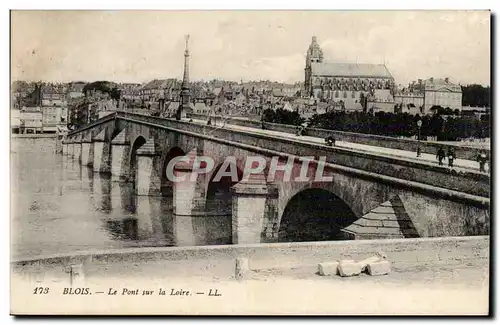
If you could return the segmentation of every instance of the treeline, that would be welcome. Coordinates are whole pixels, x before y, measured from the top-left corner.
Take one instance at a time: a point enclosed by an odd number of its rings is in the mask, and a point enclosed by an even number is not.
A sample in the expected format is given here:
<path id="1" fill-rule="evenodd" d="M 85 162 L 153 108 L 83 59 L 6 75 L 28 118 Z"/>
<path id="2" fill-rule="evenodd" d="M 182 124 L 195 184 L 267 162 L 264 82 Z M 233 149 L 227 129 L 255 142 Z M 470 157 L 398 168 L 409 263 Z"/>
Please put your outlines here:
<path id="1" fill-rule="evenodd" d="M 350 132 L 362 133 L 396 137 L 410 137 L 418 135 L 418 128 L 417 121 L 422 120 L 420 131 L 420 135 L 423 140 L 429 137 L 436 137 L 438 141 L 454 141 L 467 138 L 484 138 L 490 136 L 490 120 L 489 115 L 485 115 L 479 120 L 474 117 L 451 115 L 445 115 L 440 112 L 433 115 L 426 115 L 421 117 L 418 115 L 411 115 L 407 113 L 396 114 L 383 112 L 378 112 L 374 114 L 359 112 L 348 113 L 341 111 L 333 111 L 324 114 L 312 116 L 309 120 L 309 127 Z M 300 125 L 304 120 L 295 112 L 291 112 L 283 110 L 277 110 L 275 113 L 270 110 L 264 111 L 263 120 L 269 122 L 294 125 Z"/>
<path id="2" fill-rule="evenodd" d="M 100 91 L 100 92 L 109 94 L 110 98 L 117 100 L 119 100 L 121 96 L 121 92 L 113 83 L 106 81 L 98 81 L 90 83 L 89 83 L 85 85 L 83 89 L 83 93 L 86 94 L 91 91 L 94 90 Z"/>
<path id="3" fill-rule="evenodd" d="M 473 85 L 462 86 L 462 106 L 483 107 L 491 107 L 490 96 L 490 87 L 484 87 L 480 85 L 476 84 L 471 84 Z"/>
<path id="4" fill-rule="evenodd" d="M 351 132 L 355 132 L 397 137 L 410 137 L 418 135 L 418 126 L 417 121 L 421 119 L 420 135 L 422 140 L 431 137 L 436 137 L 438 141 L 454 141 L 467 138 L 482 138 L 489 137 L 490 133 L 490 124 L 489 115 L 485 115 L 479 120 L 474 117 L 438 114 L 421 116 L 417 115 L 411 115 L 407 113 L 397 114 L 382 112 L 378 112 L 372 115 L 361 112 L 346 113 L 344 112 L 331 112 L 325 114 L 313 116 L 309 124 L 313 127 Z"/>
<path id="5" fill-rule="evenodd" d="M 281 108 L 276 109 L 278 110 L 267 109 L 263 111 L 262 116 L 262 120 L 265 122 L 284 124 L 293 125 L 299 125 L 305 121 L 305 119 L 301 117 L 299 113 L 295 111 L 292 112 Z"/>

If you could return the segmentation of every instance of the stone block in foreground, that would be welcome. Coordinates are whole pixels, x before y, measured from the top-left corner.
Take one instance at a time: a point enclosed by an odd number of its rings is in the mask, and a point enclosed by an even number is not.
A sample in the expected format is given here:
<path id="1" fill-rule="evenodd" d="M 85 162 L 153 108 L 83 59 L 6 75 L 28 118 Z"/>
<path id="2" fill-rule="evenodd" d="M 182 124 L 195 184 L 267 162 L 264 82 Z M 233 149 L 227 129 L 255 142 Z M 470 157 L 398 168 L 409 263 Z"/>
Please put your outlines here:
<path id="1" fill-rule="evenodd" d="M 387 260 L 382 260 L 377 262 L 369 263 L 367 267 L 367 273 L 372 276 L 381 275 L 385 275 L 391 272 L 391 265 L 389 261 Z"/>
<path id="2" fill-rule="evenodd" d="M 356 262 L 353 260 L 343 260 L 339 262 L 338 268 L 338 272 L 340 276 L 345 277 L 352 276 L 356 276 L 360 274 L 362 270 L 362 266 L 360 263 Z"/>
<path id="3" fill-rule="evenodd" d="M 334 262 L 318 263 L 318 271 L 319 275 L 324 276 L 335 275 L 338 273 L 338 269 L 339 263 L 338 261 Z"/>
<path id="4" fill-rule="evenodd" d="M 235 273 L 235 278 L 238 280 L 243 280 L 248 279 L 250 271 L 249 266 L 248 259 L 246 258 L 237 258 L 236 260 Z"/>

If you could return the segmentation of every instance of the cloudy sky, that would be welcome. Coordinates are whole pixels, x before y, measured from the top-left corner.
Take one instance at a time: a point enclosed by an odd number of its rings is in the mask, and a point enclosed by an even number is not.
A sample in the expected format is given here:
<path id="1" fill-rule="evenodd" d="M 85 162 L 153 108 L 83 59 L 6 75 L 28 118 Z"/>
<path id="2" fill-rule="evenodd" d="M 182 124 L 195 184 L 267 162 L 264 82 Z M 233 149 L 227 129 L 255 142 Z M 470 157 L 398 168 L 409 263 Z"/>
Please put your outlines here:
<path id="1" fill-rule="evenodd" d="M 288 82 L 303 81 L 305 57 L 312 36 L 316 35 L 324 53 L 325 59 L 338 62 L 385 63 L 399 84 L 405 84 L 412 80 L 434 76 L 438 78 L 450 77 L 454 82 L 490 85 L 490 13 L 485 11 L 390 11 L 336 11 L 138 11 L 13 11 L 11 17 L 12 79 L 61 81 L 80 80 L 110 80 L 120 82 L 144 82 L 155 78 L 182 77 L 184 34 L 190 34 L 191 67 L 190 73 L 193 80 L 219 78 L 234 80 L 252 80 L 265 79 Z"/>

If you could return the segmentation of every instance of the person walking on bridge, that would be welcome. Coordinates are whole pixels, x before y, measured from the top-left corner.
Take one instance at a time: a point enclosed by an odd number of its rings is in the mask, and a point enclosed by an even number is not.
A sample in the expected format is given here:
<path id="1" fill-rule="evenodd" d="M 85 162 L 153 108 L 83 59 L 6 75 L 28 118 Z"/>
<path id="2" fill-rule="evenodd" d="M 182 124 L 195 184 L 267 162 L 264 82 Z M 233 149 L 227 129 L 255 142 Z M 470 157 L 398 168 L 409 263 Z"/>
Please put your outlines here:
<path id="1" fill-rule="evenodd" d="M 444 159 L 446 155 L 444 150 L 443 147 L 440 147 L 437 152 L 437 154 L 436 156 L 438 160 L 438 163 L 441 167 L 443 164 L 443 159 Z"/>
<path id="2" fill-rule="evenodd" d="M 450 148 L 449 146 L 447 155 L 448 157 L 448 165 L 449 167 L 453 167 L 453 163 L 456 158 L 455 150 L 451 147 Z"/>
<path id="3" fill-rule="evenodd" d="M 335 139 L 333 135 L 331 135 L 326 138 L 325 139 L 325 143 L 329 146 L 335 146 L 336 139 Z"/>
<path id="4" fill-rule="evenodd" d="M 485 151 L 483 149 L 479 154 L 477 160 L 479 163 L 480 168 L 480 172 L 485 172 L 485 165 L 488 159 Z"/>

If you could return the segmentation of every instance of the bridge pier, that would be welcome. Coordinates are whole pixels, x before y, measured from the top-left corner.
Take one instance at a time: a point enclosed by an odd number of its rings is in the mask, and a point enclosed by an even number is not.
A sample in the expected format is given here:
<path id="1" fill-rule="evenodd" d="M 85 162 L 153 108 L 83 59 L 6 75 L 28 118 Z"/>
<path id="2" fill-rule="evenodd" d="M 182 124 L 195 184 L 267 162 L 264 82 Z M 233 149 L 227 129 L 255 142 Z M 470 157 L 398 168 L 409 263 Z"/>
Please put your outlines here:
<path id="1" fill-rule="evenodd" d="M 129 170 L 130 168 L 128 159 L 130 150 L 130 144 L 129 140 L 125 137 L 125 130 L 122 130 L 111 142 L 111 171 L 112 181 L 121 181 L 126 180 L 129 176 Z"/>
<path id="2" fill-rule="evenodd" d="M 79 164 L 81 161 L 82 148 L 82 144 L 80 139 L 78 139 L 76 143 L 75 141 L 75 146 L 74 157 Z"/>
<path id="3" fill-rule="evenodd" d="M 182 246 L 192 246 L 197 245 L 196 234 L 194 229 L 193 210 L 196 185 L 196 181 L 191 181 L 190 178 L 193 170 L 192 161 L 190 162 L 180 161 L 174 167 L 174 175 L 180 179 L 184 177 L 184 181 L 173 182 L 173 211 L 174 231 L 177 245 Z"/>
<path id="4" fill-rule="evenodd" d="M 173 213 L 174 235 L 176 239 L 176 244 L 180 246 L 208 245 L 216 243 L 220 232 L 220 226 L 215 229 L 211 225 L 218 222 L 211 216 L 207 216 L 204 210 L 205 203 L 204 196 L 204 191 L 200 189 L 204 185 L 203 178 L 204 174 L 197 174 L 194 179 L 191 178 L 193 174 L 193 163 L 196 157 L 196 151 L 192 150 L 187 156 L 190 160 L 177 162 L 174 167 L 174 176 L 180 180 L 173 182 Z"/>
<path id="5" fill-rule="evenodd" d="M 267 186 L 264 174 L 252 174 L 248 180 L 243 180 L 232 187 L 233 198 L 232 201 L 232 244 L 249 244 L 260 243 L 266 211 L 266 201 L 268 197 L 272 192 Z"/>
<path id="6" fill-rule="evenodd" d="M 157 196 L 161 196 L 161 179 L 160 175 L 161 157 L 161 153 L 154 144 L 154 139 L 151 139 L 137 150 L 136 160 L 137 158 L 136 170 L 131 172 L 136 172 L 136 195 Z"/>
<path id="7" fill-rule="evenodd" d="M 94 151 L 93 168 L 94 172 L 103 173 L 110 173 L 110 145 L 105 140 L 105 134 L 106 130 L 104 129 L 93 139 L 94 145 Z"/>
<path id="8" fill-rule="evenodd" d="M 77 160 L 79 156 L 78 148 L 80 145 L 77 141 L 79 140 L 75 139 L 73 143 L 73 160 Z"/>
<path id="9" fill-rule="evenodd" d="M 94 144 L 92 141 L 90 134 L 83 138 L 82 137 L 81 150 L 81 164 L 84 166 L 93 166 L 94 154 Z"/>
<path id="10" fill-rule="evenodd" d="M 162 219 L 164 216 L 164 212 L 162 208 L 162 198 L 145 196 L 136 196 L 137 208 L 137 214 L 136 212 L 138 231 L 138 239 L 143 239 L 152 238 L 157 244 L 164 242 L 166 240 L 162 225 Z"/>
<path id="11" fill-rule="evenodd" d="M 73 140 L 72 138 L 68 144 L 68 157 L 73 158 L 74 146 Z"/>
<path id="12" fill-rule="evenodd" d="M 196 180 L 192 181 L 191 177 L 193 170 L 193 161 L 195 157 L 195 153 L 193 151 L 188 154 L 190 160 L 189 162 L 183 161 L 177 162 L 174 167 L 174 174 L 179 180 L 184 179 L 181 181 L 177 181 L 173 182 L 173 198 L 174 214 L 177 216 L 191 216 L 196 203 L 194 202 L 196 187 Z"/>
<path id="13" fill-rule="evenodd" d="M 68 152 L 68 144 L 66 140 L 64 140 L 62 144 L 62 154 L 63 156 L 67 156 Z"/>

